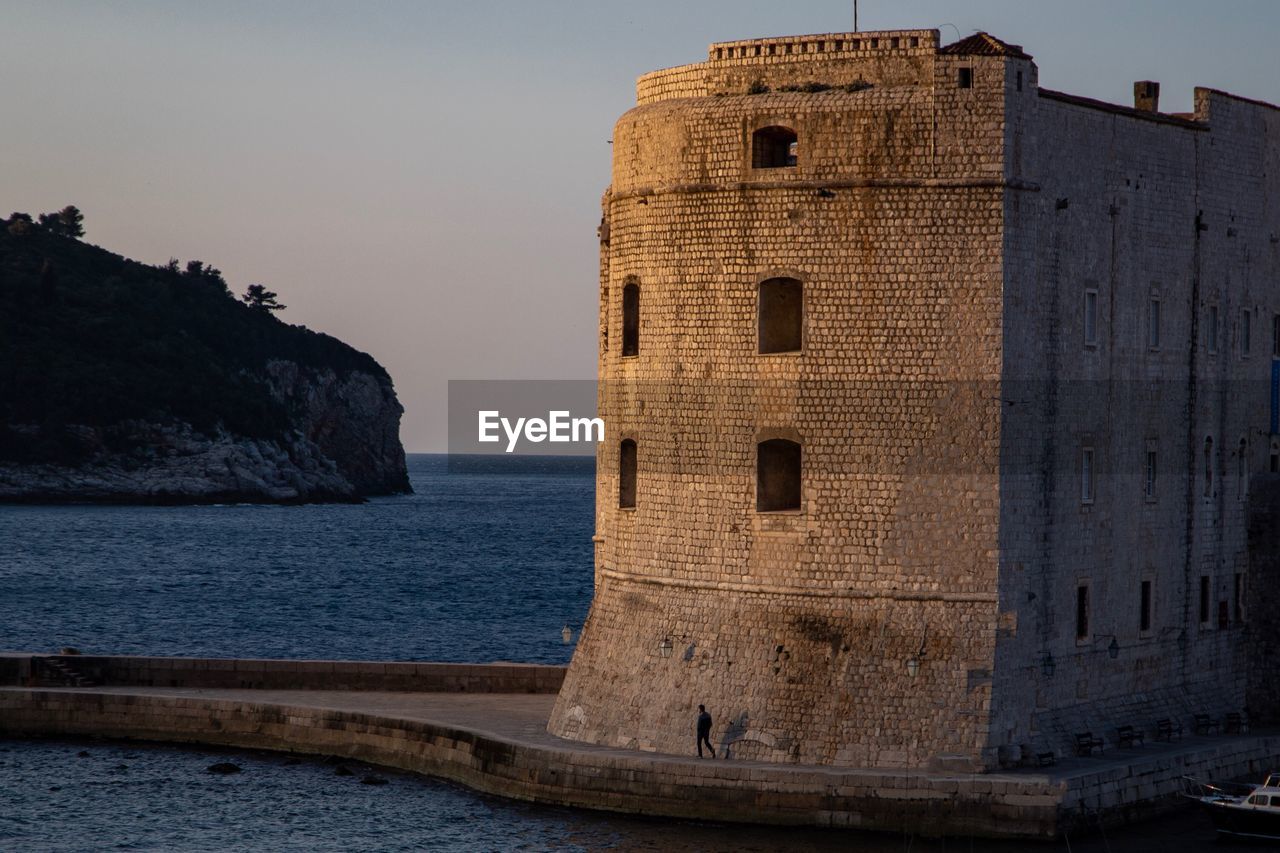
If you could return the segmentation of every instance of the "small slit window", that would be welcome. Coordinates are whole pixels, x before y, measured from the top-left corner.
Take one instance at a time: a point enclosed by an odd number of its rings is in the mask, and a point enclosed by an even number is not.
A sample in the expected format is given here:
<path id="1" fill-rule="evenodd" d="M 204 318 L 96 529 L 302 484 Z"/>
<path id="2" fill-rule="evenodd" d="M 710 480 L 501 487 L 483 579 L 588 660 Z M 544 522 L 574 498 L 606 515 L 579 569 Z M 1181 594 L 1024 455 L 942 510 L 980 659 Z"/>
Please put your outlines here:
<path id="1" fill-rule="evenodd" d="M 1148 349 L 1157 351 L 1161 345 L 1161 299 L 1153 295 L 1149 300 L 1148 319 Z"/>
<path id="2" fill-rule="evenodd" d="M 637 479 L 637 446 L 635 440 L 625 439 L 620 443 L 619 462 L 619 508 L 632 508 L 636 507 Z"/>
<path id="3" fill-rule="evenodd" d="M 1247 465 L 1248 449 L 1247 439 L 1243 438 L 1239 441 L 1237 456 L 1237 499 L 1244 499 L 1247 493 L 1248 477 Z"/>
<path id="4" fill-rule="evenodd" d="M 1077 641 L 1086 641 L 1089 636 L 1089 584 L 1081 583 L 1077 586 L 1075 635 Z"/>
<path id="5" fill-rule="evenodd" d="M 1149 448 L 1146 452 L 1144 493 L 1145 500 L 1152 501 L 1156 499 L 1157 476 L 1158 470 L 1158 459 L 1157 450 Z"/>
<path id="6" fill-rule="evenodd" d="M 771 353 L 796 352 L 802 350 L 803 328 L 803 287 L 800 281 L 788 278 L 773 278 L 760 283 L 758 295 L 758 352 L 764 354 Z"/>
<path id="7" fill-rule="evenodd" d="M 757 512 L 768 512 L 796 510 L 801 509 L 802 449 L 800 444 L 784 439 L 772 439 L 758 443 L 757 454 Z"/>
<path id="8" fill-rule="evenodd" d="M 639 346 L 640 316 L 640 289 L 638 284 L 633 282 L 625 285 L 623 289 L 622 310 L 622 357 L 638 356 Z"/>
<path id="9" fill-rule="evenodd" d="M 1080 481 L 1081 499 L 1082 504 L 1090 504 L 1094 502 L 1095 488 L 1094 448 L 1090 447 L 1083 447 L 1081 453 Z"/>
<path id="10" fill-rule="evenodd" d="M 1152 622 L 1153 588 L 1153 582 L 1150 580 L 1142 580 L 1140 587 L 1140 604 L 1139 627 L 1140 633 L 1147 633 L 1151 631 Z"/>
<path id="11" fill-rule="evenodd" d="M 957 86 L 961 89 L 971 89 L 973 85 L 973 69 L 970 67 L 959 67 L 957 74 Z"/>
<path id="12" fill-rule="evenodd" d="M 752 168 L 779 168 L 796 166 L 798 161 L 798 136 L 795 130 L 782 126 L 770 126 L 754 131 L 752 139 Z"/>
<path id="13" fill-rule="evenodd" d="M 1199 588 L 1199 622 L 1202 628 L 1209 626 L 1210 622 L 1211 603 L 1210 598 L 1210 580 L 1209 576 L 1201 576 Z"/>
<path id="14" fill-rule="evenodd" d="M 1207 351 L 1211 354 L 1216 354 L 1218 350 L 1218 335 L 1219 311 L 1217 305 L 1210 305 L 1207 310 L 1206 325 L 1206 336 L 1205 338 Z"/>
<path id="15" fill-rule="evenodd" d="M 1240 624 L 1244 622 L 1245 614 L 1245 577 L 1243 573 L 1237 572 L 1234 576 L 1233 598 L 1234 604 L 1234 615 L 1236 624 Z"/>
<path id="16" fill-rule="evenodd" d="M 1085 346 L 1092 347 L 1097 345 L 1098 339 L 1097 321 L 1098 317 L 1098 293 L 1095 289 L 1085 290 L 1083 304 L 1083 329 Z"/>
<path id="17" fill-rule="evenodd" d="M 1251 355 L 1252 331 L 1252 312 L 1247 309 L 1241 311 L 1240 330 L 1240 353 L 1241 357 L 1246 358 Z"/>
<path id="18" fill-rule="evenodd" d="M 1204 497 L 1211 497 L 1213 492 L 1213 441 L 1212 437 L 1206 437 L 1204 445 L 1204 464 L 1203 491 Z"/>

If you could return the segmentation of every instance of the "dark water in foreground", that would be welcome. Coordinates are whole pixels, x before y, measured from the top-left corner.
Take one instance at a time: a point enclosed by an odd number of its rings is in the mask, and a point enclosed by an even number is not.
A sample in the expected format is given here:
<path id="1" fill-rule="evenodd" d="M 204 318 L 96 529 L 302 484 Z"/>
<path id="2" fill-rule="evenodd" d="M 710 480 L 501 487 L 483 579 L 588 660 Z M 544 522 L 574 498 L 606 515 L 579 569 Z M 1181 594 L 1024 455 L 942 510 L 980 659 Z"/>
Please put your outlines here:
<path id="1" fill-rule="evenodd" d="M 564 662 L 569 656 L 558 635 L 563 622 L 580 623 L 590 601 L 593 482 L 590 461 L 535 462 L 514 473 L 501 463 L 481 463 L 488 473 L 449 473 L 441 457 L 413 456 L 409 471 L 418 494 L 355 506 L 143 508 L 139 507 L 0 507 L 0 650 L 47 650 L 74 644 L 87 653 Z M 501 801 L 433 780 L 352 765 L 355 776 L 337 776 L 334 764 L 260 753 L 195 750 L 137 744 L 59 741 L 0 741 L 0 853 L 31 851 L 697 850 L 720 851 L 792 850 L 933 853 L 940 851 L 1132 851 L 1136 853 L 1232 848 L 1214 843 L 1207 821 L 1194 812 L 1110 834 L 1043 845 L 999 844 L 973 839 L 930 841 L 915 836 L 737 827 L 629 818 Z M 207 765 L 226 759 L 245 768 L 238 776 L 208 774 Z M 359 783 L 371 772 L 390 781 L 382 787 Z"/>

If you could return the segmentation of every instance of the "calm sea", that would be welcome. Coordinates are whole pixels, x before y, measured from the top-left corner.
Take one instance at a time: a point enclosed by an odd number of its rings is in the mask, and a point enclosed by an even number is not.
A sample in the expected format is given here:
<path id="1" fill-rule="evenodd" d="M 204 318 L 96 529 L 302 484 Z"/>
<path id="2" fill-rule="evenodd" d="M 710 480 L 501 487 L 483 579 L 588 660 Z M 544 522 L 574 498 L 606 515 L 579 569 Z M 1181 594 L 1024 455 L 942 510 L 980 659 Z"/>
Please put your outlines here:
<path id="1" fill-rule="evenodd" d="M 579 625 L 590 606 L 594 475 L 591 459 L 483 458 L 452 470 L 442 456 L 412 455 L 408 465 L 416 494 L 353 506 L 75 507 L 0 507 L 0 650 L 49 651 L 70 644 L 87 653 L 566 663 L 571 650 L 560 642 L 562 624 Z M 338 776 L 332 763 L 247 752 L 212 752 L 135 744 L 59 741 L 0 741 L 0 851 L 89 850 L 179 851 L 526 850 L 775 850 L 942 851 L 1027 849 L 966 839 L 932 843 L 912 836 L 746 828 L 627 818 L 499 801 L 436 781 L 353 765 L 355 776 Z M 1201 849 L 1213 836 L 1197 815 L 1033 849 L 1159 851 Z M 225 759 L 243 766 L 244 773 L 223 777 L 206 773 L 208 764 Z M 359 783 L 371 772 L 390 781 L 386 786 Z"/>

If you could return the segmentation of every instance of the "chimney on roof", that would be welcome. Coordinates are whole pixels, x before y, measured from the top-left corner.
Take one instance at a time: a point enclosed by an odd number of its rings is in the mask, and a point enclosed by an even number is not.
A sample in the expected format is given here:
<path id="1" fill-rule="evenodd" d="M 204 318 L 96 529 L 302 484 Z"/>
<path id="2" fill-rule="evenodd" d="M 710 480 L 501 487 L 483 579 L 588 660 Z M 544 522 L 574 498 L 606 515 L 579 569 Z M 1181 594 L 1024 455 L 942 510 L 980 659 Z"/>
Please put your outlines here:
<path id="1" fill-rule="evenodd" d="M 1160 83 L 1153 81 L 1139 81 L 1134 83 L 1133 89 L 1134 93 L 1134 106 L 1136 110 L 1155 113 L 1159 111 L 1159 105 Z"/>

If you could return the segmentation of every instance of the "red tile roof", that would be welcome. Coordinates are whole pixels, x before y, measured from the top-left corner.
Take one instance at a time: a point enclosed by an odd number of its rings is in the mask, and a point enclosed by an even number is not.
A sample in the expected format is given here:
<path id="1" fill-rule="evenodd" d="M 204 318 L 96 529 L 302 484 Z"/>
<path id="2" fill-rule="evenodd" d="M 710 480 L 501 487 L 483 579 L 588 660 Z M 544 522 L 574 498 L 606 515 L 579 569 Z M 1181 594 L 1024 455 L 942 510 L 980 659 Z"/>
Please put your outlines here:
<path id="1" fill-rule="evenodd" d="M 939 49 L 939 54 L 960 55 L 1005 56 L 1026 59 L 1032 59 L 1030 55 L 1024 52 L 1020 45 L 1014 45 L 1004 42 L 985 32 L 978 32 L 973 35 Z"/>

